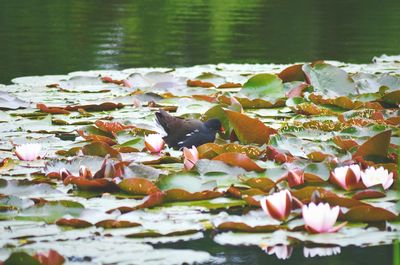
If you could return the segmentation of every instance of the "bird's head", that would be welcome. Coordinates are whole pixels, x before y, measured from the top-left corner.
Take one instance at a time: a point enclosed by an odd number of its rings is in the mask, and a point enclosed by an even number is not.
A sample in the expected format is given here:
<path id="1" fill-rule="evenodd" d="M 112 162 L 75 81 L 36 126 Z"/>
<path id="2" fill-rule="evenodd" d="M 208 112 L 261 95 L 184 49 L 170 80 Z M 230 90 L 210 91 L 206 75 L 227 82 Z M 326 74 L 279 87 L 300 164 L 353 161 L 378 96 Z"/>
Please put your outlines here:
<path id="1" fill-rule="evenodd" d="M 208 120 L 204 123 L 205 127 L 206 127 L 216 132 L 219 131 L 221 131 L 222 127 L 222 125 L 219 119 L 211 119 L 209 120 Z"/>

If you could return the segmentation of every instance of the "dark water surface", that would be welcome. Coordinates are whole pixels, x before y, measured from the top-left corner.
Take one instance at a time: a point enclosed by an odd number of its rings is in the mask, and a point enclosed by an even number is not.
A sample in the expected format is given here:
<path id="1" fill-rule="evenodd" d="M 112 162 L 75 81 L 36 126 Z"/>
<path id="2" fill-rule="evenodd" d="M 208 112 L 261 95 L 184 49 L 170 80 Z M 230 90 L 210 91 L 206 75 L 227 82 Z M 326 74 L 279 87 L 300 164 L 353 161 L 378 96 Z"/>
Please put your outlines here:
<path id="1" fill-rule="evenodd" d="M 328 0 L 324 1 L 316 0 L 293 1 L 283 0 L 228 0 L 178 1 L 156 0 L 128 1 L 88 0 L 84 1 L 52 0 L 0 0 L 0 82 L 7 83 L 14 77 L 26 75 L 61 74 L 77 70 L 102 69 L 121 69 L 131 67 L 170 66 L 184 66 L 211 63 L 287 63 L 320 59 L 332 59 L 355 63 L 368 62 L 373 56 L 383 54 L 400 54 L 400 0 Z"/>
<path id="2" fill-rule="evenodd" d="M 279 265 L 283 264 L 288 265 L 393 265 L 400 265 L 398 261 L 394 261 L 393 254 L 394 247 L 390 245 L 364 248 L 352 247 L 341 248 L 339 254 L 331 256 L 319 257 L 320 256 L 304 258 L 303 247 L 295 247 L 290 258 L 284 260 L 276 258 L 275 254 L 268 255 L 258 247 L 253 246 L 249 247 L 229 246 L 224 246 L 216 244 L 209 238 L 202 239 L 188 242 L 165 244 L 160 244 L 159 247 L 164 247 L 182 249 L 193 249 L 206 251 L 215 257 L 225 258 L 224 264 L 247 265 Z M 210 265 L 212 264 L 203 264 Z"/>

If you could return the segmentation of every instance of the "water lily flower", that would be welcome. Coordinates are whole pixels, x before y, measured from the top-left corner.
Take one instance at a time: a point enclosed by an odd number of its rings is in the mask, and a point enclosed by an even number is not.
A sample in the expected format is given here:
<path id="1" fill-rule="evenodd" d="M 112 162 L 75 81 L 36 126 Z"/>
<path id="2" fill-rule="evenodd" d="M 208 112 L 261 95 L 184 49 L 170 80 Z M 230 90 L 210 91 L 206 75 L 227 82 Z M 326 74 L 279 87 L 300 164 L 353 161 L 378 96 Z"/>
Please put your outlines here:
<path id="1" fill-rule="evenodd" d="M 270 216 L 275 219 L 282 221 L 286 219 L 289 215 L 292 207 L 292 198 L 290 192 L 287 190 L 282 190 L 282 191 L 274 193 L 274 194 L 268 196 L 260 201 L 261 206 L 264 211 Z"/>
<path id="2" fill-rule="evenodd" d="M 327 233 L 336 232 L 341 228 L 347 223 L 344 223 L 338 226 L 334 227 L 338 217 L 339 213 L 339 206 L 335 206 L 332 209 L 328 203 L 320 203 L 317 205 L 313 202 L 308 205 L 303 205 L 302 209 L 302 213 L 306 228 L 309 232 L 314 233 Z"/>
<path id="3" fill-rule="evenodd" d="M 40 158 L 40 153 L 42 148 L 41 144 L 37 143 L 31 143 L 27 144 L 23 144 L 16 147 L 15 152 L 16 155 L 20 160 L 25 161 L 33 161 L 39 158 Z"/>
<path id="4" fill-rule="evenodd" d="M 268 255 L 272 255 L 275 254 L 278 259 L 280 259 L 284 260 L 290 258 L 290 255 L 291 257 L 293 251 L 293 247 L 288 245 L 276 245 L 274 246 L 266 246 L 262 248 Z"/>
<path id="5" fill-rule="evenodd" d="M 361 176 L 361 170 L 359 165 L 355 164 L 348 166 L 344 166 L 335 168 L 333 172 L 331 172 L 331 176 L 333 181 L 344 189 L 349 190 L 357 184 L 359 183 Z"/>
<path id="6" fill-rule="evenodd" d="M 81 165 L 79 169 L 79 176 L 81 177 L 88 178 L 92 178 L 92 173 L 90 169 L 84 165 Z"/>
<path id="7" fill-rule="evenodd" d="M 193 168 L 196 163 L 199 159 L 199 154 L 197 148 L 194 146 L 193 145 L 190 149 L 185 147 L 183 148 L 184 162 L 184 168 L 187 170 L 189 170 Z"/>
<path id="8" fill-rule="evenodd" d="M 164 147 L 165 143 L 161 135 L 159 134 L 150 134 L 146 136 L 145 137 L 145 145 L 148 151 L 149 151 L 152 153 L 159 153 Z"/>
<path id="9" fill-rule="evenodd" d="M 71 172 L 65 168 L 63 168 L 59 170 L 59 177 L 63 180 L 70 176 L 72 176 Z"/>
<path id="10" fill-rule="evenodd" d="M 361 177 L 363 184 L 367 187 L 369 187 L 381 184 L 382 185 L 384 189 L 388 189 L 393 183 L 393 172 L 389 173 L 389 171 L 388 170 L 383 168 L 383 167 L 376 168 L 372 167 L 368 167 L 364 172 L 361 172 Z"/>
<path id="11" fill-rule="evenodd" d="M 305 247 L 304 246 L 303 253 L 306 258 L 310 257 L 321 256 L 319 257 L 327 256 L 336 255 L 340 253 L 341 252 L 341 248 L 339 247 L 325 247 L 309 248 Z"/>
<path id="12" fill-rule="evenodd" d="M 291 170 L 288 171 L 287 178 L 288 183 L 291 188 L 296 186 L 304 184 L 304 172 L 302 169 L 298 168 Z"/>

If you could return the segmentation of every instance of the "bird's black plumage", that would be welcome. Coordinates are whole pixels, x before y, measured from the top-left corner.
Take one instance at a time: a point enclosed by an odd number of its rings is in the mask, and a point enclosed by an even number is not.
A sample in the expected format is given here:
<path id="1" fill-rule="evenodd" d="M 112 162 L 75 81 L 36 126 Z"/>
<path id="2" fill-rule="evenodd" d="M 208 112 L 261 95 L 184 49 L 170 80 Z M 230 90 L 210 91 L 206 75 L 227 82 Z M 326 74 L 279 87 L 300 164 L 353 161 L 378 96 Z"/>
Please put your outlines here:
<path id="1" fill-rule="evenodd" d="M 164 129 L 167 134 L 164 138 L 165 142 L 171 147 L 175 149 L 179 149 L 185 147 L 199 146 L 206 143 L 213 142 L 215 139 L 216 134 L 221 128 L 221 122 L 217 119 L 211 119 L 205 122 L 204 123 L 198 120 L 192 119 L 183 119 L 175 117 L 171 115 L 167 112 L 163 110 L 161 110 L 155 113 L 158 122 Z"/>

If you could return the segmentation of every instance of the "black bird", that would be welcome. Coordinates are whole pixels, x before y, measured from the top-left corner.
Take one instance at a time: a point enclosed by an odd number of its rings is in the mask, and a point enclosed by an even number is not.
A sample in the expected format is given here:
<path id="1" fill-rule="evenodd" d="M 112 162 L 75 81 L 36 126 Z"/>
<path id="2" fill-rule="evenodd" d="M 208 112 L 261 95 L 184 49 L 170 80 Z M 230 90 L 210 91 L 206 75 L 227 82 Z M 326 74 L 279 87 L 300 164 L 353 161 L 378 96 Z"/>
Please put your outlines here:
<path id="1" fill-rule="evenodd" d="M 175 117 L 171 115 L 167 112 L 161 109 L 155 114 L 158 122 L 164 129 L 167 134 L 168 135 L 163 138 L 168 145 L 168 146 L 175 149 L 179 149 L 185 147 L 199 146 L 206 143 L 214 142 L 217 132 L 220 131 L 222 126 L 220 120 L 216 119 L 211 119 L 205 122 L 204 123 L 198 120 L 192 119 L 183 119 Z"/>

